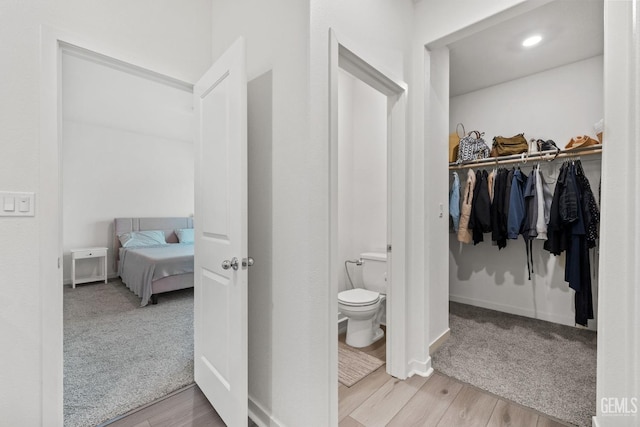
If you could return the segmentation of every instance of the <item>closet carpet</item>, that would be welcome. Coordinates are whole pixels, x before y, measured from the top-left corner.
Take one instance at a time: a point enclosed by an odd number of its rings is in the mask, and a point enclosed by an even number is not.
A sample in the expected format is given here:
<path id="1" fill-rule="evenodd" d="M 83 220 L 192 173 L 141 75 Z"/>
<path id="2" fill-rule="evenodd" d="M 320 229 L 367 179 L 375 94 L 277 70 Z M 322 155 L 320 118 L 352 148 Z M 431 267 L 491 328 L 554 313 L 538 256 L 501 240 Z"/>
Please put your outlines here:
<path id="1" fill-rule="evenodd" d="M 458 303 L 450 302 L 450 337 L 434 354 L 432 360 L 434 369 L 462 381 L 562 420 L 580 426 L 592 426 L 591 417 L 596 413 L 596 332 L 523 317 Z"/>
<path id="2" fill-rule="evenodd" d="M 187 289 L 160 295 L 158 304 L 140 307 L 140 300 L 117 279 L 108 283 L 80 285 L 75 288 L 64 287 L 64 427 L 94 426 L 164 396 L 193 382 L 193 289 Z"/>

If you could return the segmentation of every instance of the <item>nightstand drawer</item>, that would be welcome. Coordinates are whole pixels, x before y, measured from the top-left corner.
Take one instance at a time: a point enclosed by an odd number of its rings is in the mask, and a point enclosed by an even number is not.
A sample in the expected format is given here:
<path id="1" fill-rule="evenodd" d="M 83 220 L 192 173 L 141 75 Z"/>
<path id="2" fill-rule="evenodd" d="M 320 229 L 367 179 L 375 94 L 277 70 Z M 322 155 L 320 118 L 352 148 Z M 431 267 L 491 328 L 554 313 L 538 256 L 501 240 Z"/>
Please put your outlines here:
<path id="1" fill-rule="evenodd" d="M 77 259 L 100 257 L 106 256 L 107 249 L 103 248 L 97 248 L 93 249 L 88 249 L 84 250 L 72 251 L 72 258 Z"/>

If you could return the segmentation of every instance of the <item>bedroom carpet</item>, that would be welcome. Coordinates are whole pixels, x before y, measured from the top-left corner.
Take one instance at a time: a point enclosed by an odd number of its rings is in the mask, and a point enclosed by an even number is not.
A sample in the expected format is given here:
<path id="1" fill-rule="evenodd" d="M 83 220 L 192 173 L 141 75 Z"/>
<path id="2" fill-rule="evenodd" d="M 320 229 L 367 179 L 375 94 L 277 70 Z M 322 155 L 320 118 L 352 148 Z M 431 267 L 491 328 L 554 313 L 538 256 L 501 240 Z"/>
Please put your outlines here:
<path id="1" fill-rule="evenodd" d="M 193 288 L 160 295 L 158 304 L 140 307 L 140 300 L 117 279 L 108 283 L 79 285 L 75 289 L 64 287 L 64 427 L 94 426 L 168 394 L 193 382 Z"/>
<path id="2" fill-rule="evenodd" d="M 578 426 L 591 426 L 591 417 L 596 413 L 596 336 L 595 332 L 452 302 L 450 306 L 450 336 L 432 357 L 433 368 L 452 377 L 541 412 Z"/>
<path id="3" fill-rule="evenodd" d="M 385 363 L 377 358 L 349 346 L 342 342 L 339 342 L 338 368 L 339 376 L 339 382 L 348 387 L 350 387 L 377 369 Z"/>

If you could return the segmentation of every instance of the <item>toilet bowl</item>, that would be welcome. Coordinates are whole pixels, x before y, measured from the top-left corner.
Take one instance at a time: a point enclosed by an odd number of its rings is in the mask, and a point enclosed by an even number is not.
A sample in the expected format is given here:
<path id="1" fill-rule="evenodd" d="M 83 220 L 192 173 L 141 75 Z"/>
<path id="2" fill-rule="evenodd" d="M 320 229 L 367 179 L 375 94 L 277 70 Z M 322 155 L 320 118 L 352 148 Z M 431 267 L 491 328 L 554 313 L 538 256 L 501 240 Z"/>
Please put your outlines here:
<path id="1" fill-rule="evenodd" d="M 385 335 L 380 327 L 379 314 L 383 299 L 379 293 L 359 288 L 350 290 L 340 292 L 338 296 L 338 305 L 340 312 L 348 318 L 346 340 L 346 344 L 353 347 L 360 348 L 368 346 L 380 339 Z"/>
<path id="2" fill-rule="evenodd" d="M 386 298 L 386 254 L 372 253 L 363 253 L 361 257 L 363 264 L 363 282 L 364 288 L 356 288 L 340 292 L 338 296 L 338 303 L 339 311 L 348 318 L 347 325 L 346 344 L 353 347 L 360 348 L 369 346 L 383 337 L 384 333 L 380 326 L 380 322 Z"/>

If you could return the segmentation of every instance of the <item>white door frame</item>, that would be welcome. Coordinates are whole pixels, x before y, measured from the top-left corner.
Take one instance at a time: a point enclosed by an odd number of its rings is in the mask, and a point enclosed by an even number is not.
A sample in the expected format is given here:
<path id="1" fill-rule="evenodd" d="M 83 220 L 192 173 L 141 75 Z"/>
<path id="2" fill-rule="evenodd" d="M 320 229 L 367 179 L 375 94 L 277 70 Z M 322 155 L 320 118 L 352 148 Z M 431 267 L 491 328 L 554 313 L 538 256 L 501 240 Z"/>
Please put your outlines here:
<path id="1" fill-rule="evenodd" d="M 40 101 L 39 182 L 37 218 L 39 225 L 39 273 L 41 316 L 41 370 L 42 384 L 40 392 L 41 398 L 41 425 L 63 427 L 63 322 L 62 231 L 62 190 L 61 167 L 62 132 L 61 84 L 62 78 L 62 51 L 66 49 L 73 50 L 76 54 L 84 52 L 90 58 L 152 80 L 193 91 L 193 85 L 159 72 L 140 64 L 134 59 L 73 34 L 42 25 L 41 30 Z"/>
<path id="2" fill-rule="evenodd" d="M 387 373 L 401 379 L 407 378 L 408 366 L 406 343 L 406 197 L 406 128 L 407 84 L 386 71 L 371 60 L 362 56 L 363 49 L 358 48 L 342 36 L 338 37 L 334 30 L 330 30 L 329 70 L 329 159 L 330 193 L 329 208 L 330 212 L 329 241 L 330 312 L 328 317 L 331 321 L 330 344 L 330 357 L 333 383 L 337 377 L 337 329 L 336 316 L 338 312 L 338 278 L 342 263 L 338 258 L 338 151 L 338 77 L 340 67 L 387 96 L 387 162 L 388 166 L 387 181 L 388 194 L 387 199 L 387 244 L 393 248 L 388 254 L 388 276 L 390 280 L 387 296 L 387 310 L 386 359 Z"/>

